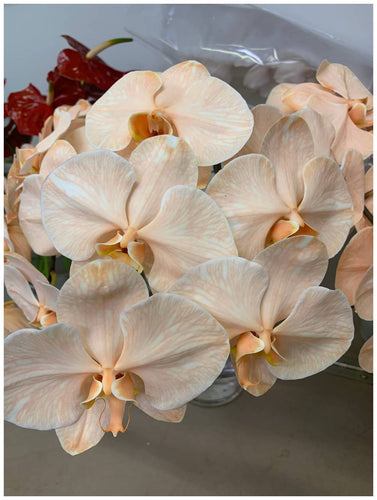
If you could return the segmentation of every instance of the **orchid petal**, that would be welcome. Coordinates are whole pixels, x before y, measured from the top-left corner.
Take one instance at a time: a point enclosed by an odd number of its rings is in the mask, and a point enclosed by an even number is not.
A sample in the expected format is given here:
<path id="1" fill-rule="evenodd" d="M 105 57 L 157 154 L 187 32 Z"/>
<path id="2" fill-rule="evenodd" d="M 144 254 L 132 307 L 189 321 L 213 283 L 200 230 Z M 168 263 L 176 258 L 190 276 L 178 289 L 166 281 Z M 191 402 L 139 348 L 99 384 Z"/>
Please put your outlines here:
<path id="1" fill-rule="evenodd" d="M 40 173 L 44 178 L 56 168 L 61 165 L 65 161 L 77 154 L 75 149 L 67 141 L 63 140 L 57 140 L 53 146 L 47 152 L 44 157 L 41 163 L 40 169 Z"/>
<path id="2" fill-rule="evenodd" d="M 264 394 L 274 385 L 276 378 L 271 372 L 269 368 L 269 365 L 264 358 L 254 354 L 242 357 L 236 365 L 236 375 L 241 386 L 248 392 L 254 396 L 258 397 Z"/>
<path id="3" fill-rule="evenodd" d="M 269 279 L 269 285 L 262 301 L 261 308 L 262 322 L 265 329 L 272 329 L 276 323 L 282 320 L 290 313 L 302 292 L 310 286 L 320 284 L 326 272 L 328 263 L 326 248 L 318 239 L 310 236 L 295 236 L 270 246 L 260 253 L 254 260 L 268 271 Z"/>
<path id="4" fill-rule="evenodd" d="M 293 89 L 296 85 L 294 84 L 284 83 L 276 86 L 272 89 L 266 101 L 266 104 L 278 108 L 283 114 L 289 114 L 293 112 L 292 108 L 286 104 L 285 104 L 284 100 L 284 96 L 288 90 Z"/>
<path id="5" fill-rule="evenodd" d="M 119 318 L 122 310 L 148 297 L 148 290 L 143 279 L 131 268 L 123 263 L 111 260 L 98 260 L 88 264 L 79 270 L 63 285 L 58 298 L 57 315 L 59 322 L 72 324 L 78 328 L 84 345 L 93 358 L 104 367 L 113 367 L 122 350 L 122 335 L 120 329 Z"/>
<path id="6" fill-rule="evenodd" d="M 56 428 L 69 425 L 77 421 L 83 411 L 79 403 L 87 396 L 90 383 L 90 373 L 98 372 L 98 365 L 91 359 L 82 346 L 78 332 L 73 326 L 60 324 L 51 326 L 43 330 L 21 330 L 10 335 L 5 340 L 5 395 L 4 412 L 7 420 L 20 426 L 42 430 Z"/>
<path id="7" fill-rule="evenodd" d="M 43 153 L 47 151 L 59 138 L 62 135 L 67 131 L 71 123 L 72 119 L 70 113 L 62 109 L 56 109 L 53 116 L 54 126 L 54 130 L 50 134 L 37 144 L 36 148 L 36 152 Z"/>
<path id="8" fill-rule="evenodd" d="M 354 235 L 345 248 L 342 253 L 339 260 L 336 273 L 335 287 L 342 290 L 347 297 L 351 305 L 354 305 L 356 291 L 364 275 L 373 262 L 373 228 L 369 227 L 363 229 Z"/>
<path id="9" fill-rule="evenodd" d="M 183 420 L 186 410 L 186 405 L 179 407 L 175 409 L 162 411 L 157 409 L 151 405 L 147 398 L 144 394 L 138 394 L 136 397 L 136 406 L 145 413 L 156 420 L 166 422 L 179 423 Z"/>
<path id="10" fill-rule="evenodd" d="M 47 234 L 42 223 L 41 200 L 41 188 L 44 180 L 43 176 L 34 174 L 25 178 L 19 206 L 19 220 L 21 228 L 34 252 L 42 256 L 46 256 L 57 255 L 58 253 Z"/>
<path id="11" fill-rule="evenodd" d="M 364 275 L 360 282 L 355 294 L 355 310 L 359 317 L 366 320 L 373 320 L 373 266 L 371 266 Z"/>
<path id="12" fill-rule="evenodd" d="M 276 345 L 284 360 L 280 364 L 270 367 L 271 373 L 281 379 L 297 379 L 306 377 L 322 371 L 340 358 L 348 349 L 352 341 L 354 329 L 352 311 L 344 294 L 338 290 L 329 290 L 317 286 L 309 288 L 303 292 L 290 315 L 271 332 L 277 337 Z"/>
<path id="13" fill-rule="evenodd" d="M 175 283 L 169 292 L 183 296 L 197 303 L 218 320 L 226 330 L 230 339 L 248 330 L 259 331 L 263 329 L 260 314 L 260 304 L 268 284 L 268 274 L 262 266 L 237 257 L 228 257 L 220 259 L 215 259 L 204 263 L 192 269 Z"/>
<path id="14" fill-rule="evenodd" d="M 314 141 L 314 156 L 331 156 L 331 146 L 335 138 L 335 130 L 332 124 L 324 116 L 310 108 L 304 108 L 296 113 L 296 116 L 303 118 L 308 126 Z"/>
<path id="15" fill-rule="evenodd" d="M 104 435 L 103 429 L 107 428 L 110 422 L 110 414 L 109 407 L 104 400 L 96 400 L 92 407 L 84 412 L 77 422 L 69 426 L 57 429 L 56 433 L 62 447 L 66 452 L 73 456 L 84 452 L 98 444 Z"/>
<path id="16" fill-rule="evenodd" d="M 274 167 L 276 176 L 276 186 L 282 200 L 291 208 L 297 208 L 297 205 L 302 198 L 304 190 L 302 174 L 304 165 L 314 156 L 314 143 L 308 126 L 302 118 L 288 116 L 281 119 L 270 128 L 263 141 L 261 148 L 261 154 L 266 156 L 270 160 Z"/>
<path id="17" fill-rule="evenodd" d="M 228 219 L 240 256 L 251 259 L 264 248 L 269 230 L 278 219 L 289 212 L 289 208 L 281 200 L 277 191 L 274 170 L 269 160 L 261 155 L 248 155 L 235 159 L 214 176 L 208 187 L 206 192 L 218 205 Z"/>
<path id="18" fill-rule="evenodd" d="M 27 319 L 22 311 L 13 301 L 4 303 L 4 337 L 7 337 L 11 333 L 15 332 L 15 331 L 30 327 L 30 323 Z"/>
<path id="19" fill-rule="evenodd" d="M 359 356 L 359 363 L 362 368 L 366 371 L 370 373 L 373 373 L 373 336 L 372 336 L 365 342 L 360 351 Z"/>
<path id="20" fill-rule="evenodd" d="M 122 353 L 116 365 L 115 370 L 131 372 L 139 376 L 144 382 L 146 396 L 150 404 L 160 410 L 171 410 L 186 403 L 197 396 L 211 385 L 223 368 L 229 352 L 229 344 L 225 330 L 221 326 L 210 314 L 196 304 L 183 297 L 163 293 L 159 293 L 141 303 L 127 309 L 121 316 L 121 323 L 124 336 L 124 344 Z"/>
<path id="21" fill-rule="evenodd" d="M 19 221 L 15 220 L 7 224 L 8 239 L 9 238 L 12 244 L 9 249 L 24 257 L 27 261 L 31 261 L 31 249 L 30 245 L 25 236 L 20 226 Z"/>
<path id="22" fill-rule="evenodd" d="M 150 138 L 139 145 L 130 156 L 130 161 L 136 173 L 136 183 L 127 204 L 127 214 L 129 225 L 137 230 L 149 223 L 157 214 L 160 208 L 162 198 L 168 189 L 176 185 L 185 185 L 196 187 L 198 176 L 197 162 L 194 154 L 188 144 L 182 139 L 172 136 L 163 135 Z"/>
<path id="23" fill-rule="evenodd" d="M 370 93 L 366 88 L 350 69 L 343 65 L 335 63 L 330 63 L 326 60 L 323 60 L 317 71 L 316 78 L 323 86 L 336 92 L 345 98 L 350 99 L 365 99 L 369 97 Z"/>
<path id="24" fill-rule="evenodd" d="M 367 209 L 373 216 L 373 166 L 366 173 L 364 179 L 364 189 L 365 193 L 364 198 L 364 204 Z M 365 213 L 355 226 L 357 231 L 359 231 L 364 228 L 372 226 L 372 222 L 367 218 Z"/>
<path id="25" fill-rule="evenodd" d="M 141 112 L 150 112 L 155 108 L 154 101 L 154 95 L 160 88 L 162 84 L 161 78 L 158 74 L 151 71 L 132 71 L 120 78 L 101 98 L 97 100 L 89 111 L 86 116 L 86 132 L 88 140 L 96 148 L 108 149 L 116 151 L 122 150 L 129 144 L 131 137 L 128 125 L 129 119 L 133 114 Z"/>
<path id="26" fill-rule="evenodd" d="M 41 201 L 43 222 L 46 230 L 50 238 L 59 252 L 73 260 L 87 260 L 94 252 L 96 243 L 117 230 L 127 228 L 127 220 L 125 212 L 126 201 L 135 179 L 134 171 L 129 163 L 114 153 L 105 150 L 83 153 L 72 158 L 56 169 L 47 177 L 42 187 Z"/>
<path id="27" fill-rule="evenodd" d="M 92 145 L 88 141 L 85 131 L 85 126 L 83 125 L 67 132 L 61 137 L 70 144 L 78 154 L 90 151 L 94 149 Z"/>
<path id="28" fill-rule="evenodd" d="M 59 290 L 55 287 L 50 284 L 43 281 L 38 280 L 36 283 L 36 289 L 38 297 L 39 303 L 45 305 L 49 310 L 56 311 L 58 295 L 59 295 Z"/>
<path id="29" fill-rule="evenodd" d="M 174 123 L 178 135 L 186 140 L 194 151 L 199 165 L 204 166 L 217 164 L 233 156 L 243 147 L 252 132 L 253 124 L 253 117 L 245 100 L 230 86 L 224 82 L 214 77 L 208 77 L 200 80 L 189 88 L 178 101 L 173 103 L 165 109 L 167 115 Z"/>
<path id="30" fill-rule="evenodd" d="M 185 186 L 177 186 L 169 189 L 163 197 L 160 211 L 151 223 L 141 229 L 137 234 L 151 247 L 154 257 L 153 267 L 148 277 L 151 287 L 159 291 L 166 291 L 176 281 L 191 268 L 207 260 L 214 258 L 237 254 L 231 231 L 224 215 L 212 199 L 200 190 Z"/>
<path id="31" fill-rule="evenodd" d="M 346 101 L 342 98 L 337 96 L 329 90 L 325 89 L 319 84 L 309 82 L 305 82 L 297 85 L 291 89 L 290 89 L 284 94 L 283 99 L 284 104 L 289 107 L 293 111 L 298 111 L 308 106 L 312 98 L 319 99 L 329 104 L 332 103 L 346 105 Z"/>
<path id="32" fill-rule="evenodd" d="M 299 212 L 307 224 L 313 229 L 319 233 L 319 238 L 325 243 L 330 258 L 334 256 L 341 248 L 344 243 L 353 224 L 353 209 L 352 200 L 340 169 L 336 162 L 330 158 L 324 157 L 317 157 L 305 165 L 303 176 L 304 177 L 305 193 L 302 201 L 299 207 Z"/>
<path id="33" fill-rule="evenodd" d="M 26 279 L 20 271 L 14 267 L 9 265 L 4 265 L 4 281 L 8 294 L 17 304 L 25 315 L 28 321 L 32 322 L 36 319 L 39 309 L 39 303 L 34 296 Z"/>
<path id="34" fill-rule="evenodd" d="M 356 224 L 361 218 L 363 214 L 364 202 L 364 163 L 362 155 L 358 150 L 351 149 L 346 151 L 341 168 L 347 187 L 352 199 L 354 210 L 354 224 Z"/>

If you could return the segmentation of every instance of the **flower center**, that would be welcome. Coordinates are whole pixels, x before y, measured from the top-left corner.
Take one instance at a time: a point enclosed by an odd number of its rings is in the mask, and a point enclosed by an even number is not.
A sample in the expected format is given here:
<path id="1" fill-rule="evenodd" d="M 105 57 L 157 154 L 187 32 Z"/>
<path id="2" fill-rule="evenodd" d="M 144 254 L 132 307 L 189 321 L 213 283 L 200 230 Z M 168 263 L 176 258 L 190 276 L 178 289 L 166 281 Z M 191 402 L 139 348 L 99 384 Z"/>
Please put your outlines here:
<path id="1" fill-rule="evenodd" d="M 119 232 L 112 238 L 106 242 L 102 243 L 97 243 L 95 247 L 97 254 L 101 257 L 107 256 L 113 259 L 121 261 L 134 268 L 140 273 L 144 270 L 142 264 L 145 258 L 145 244 L 141 241 L 137 241 L 137 230 L 131 227 L 130 227 L 125 230 L 123 235 Z"/>
<path id="2" fill-rule="evenodd" d="M 141 113 L 137 113 L 131 116 L 128 123 L 130 133 L 133 139 L 138 142 L 153 136 L 167 134 L 172 135 L 174 131 L 173 125 L 162 112 L 155 110 L 149 113 L 145 112 Z"/>
<path id="3" fill-rule="evenodd" d="M 292 211 L 283 218 L 274 223 L 269 232 L 266 239 L 266 246 L 270 246 L 272 244 L 294 235 L 306 235 L 317 236 L 320 234 L 309 226 L 305 222 L 301 215 L 298 213 L 297 209 L 293 209 Z"/>

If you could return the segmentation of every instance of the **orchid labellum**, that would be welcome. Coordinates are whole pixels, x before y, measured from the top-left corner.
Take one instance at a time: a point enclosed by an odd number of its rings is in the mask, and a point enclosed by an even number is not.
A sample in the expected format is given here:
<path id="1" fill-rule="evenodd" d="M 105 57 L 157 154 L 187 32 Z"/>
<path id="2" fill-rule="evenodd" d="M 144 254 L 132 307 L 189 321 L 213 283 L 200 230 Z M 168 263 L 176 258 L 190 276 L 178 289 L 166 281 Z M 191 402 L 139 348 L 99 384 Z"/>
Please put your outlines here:
<path id="1" fill-rule="evenodd" d="M 215 259 L 200 265 L 190 271 L 173 286 L 170 291 L 193 300 L 210 312 L 227 330 L 231 344 L 231 355 L 241 387 L 256 396 L 263 395 L 278 379 L 298 379 L 317 373 L 332 364 L 349 348 L 353 335 L 352 311 L 344 294 L 340 290 L 332 291 L 317 285 L 322 281 L 327 267 L 327 254 L 325 246 L 316 238 L 309 236 L 296 236 L 280 242 L 264 250 L 251 262 L 238 257 Z"/>
<path id="2" fill-rule="evenodd" d="M 122 262 L 97 260 L 83 267 L 63 285 L 57 303 L 58 324 L 40 330 L 24 329 L 9 335 L 5 342 L 5 416 L 7 420 L 21 426 L 40 430 L 55 429 L 63 448 L 71 454 L 80 453 L 97 444 L 106 431 L 114 434 L 125 431 L 123 420 L 126 403 L 133 403 L 155 419 L 177 422 L 183 418 L 185 404 L 206 389 L 219 374 L 224 365 L 229 352 L 229 343 L 225 330 L 208 312 L 186 298 L 164 293 L 149 298 L 146 284 L 138 274 Z"/>
<path id="3" fill-rule="evenodd" d="M 270 244 L 293 235 L 305 234 L 318 236 L 325 244 L 330 257 L 334 256 L 341 248 L 353 223 L 353 204 L 345 181 L 338 165 L 334 160 L 326 156 L 316 157 L 312 134 L 306 122 L 301 117 L 283 117 L 271 127 L 265 136 L 260 149 L 260 154 L 252 154 L 239 157 L 228 163 L 224 169 L 217 173 L 210 183 L 206 192 L 220 207 L 228 219 L 241 257 L 252 259 L 264 248 Z"/>
<path id="4" fill-rule="evenodd" d="M 334 127 L 336 135 L 331 147 L 335 158 L 340 164 L 347 149 L 352 148 L 359 150 L 365 159 L 373 152 L 373 136 L 371 132 L 373 125 L 373 96 L 349 68 L 340 64 L 330 63 L 324 60 L 318 69 L 316 77 L 319 83 L 283 84 L 279 85 L 272 90 L 266 102 L 267 104 L 278 107 L 284 113 L 292 113 L 307 107 L 315 110 L 332 123 Z"/>
<path id="5" fill-rule="evenodd" d="M 86 153 L 75 156 L 56 169 L 47 177 L 42 188 L 42 212 L 43 222 L 48 235 L 59 252 L 75 261 L 85 261 L 99 256 L 122 260 L 141 271 L 144 267 L 152 288 L 158 291 L 166 291 L 173 283 L 193 266 L 212 258 L 230 255 L 236 255 L 237 251 L 226 219 L 214 201 L 196 187 L 198 177 L 196 158 L 186 142 L 173 136 L 158 136 L 143 142 L 132 154 L 129 162 L 112 152 L 104 150 Z"/>
<path id="6" fill-rule="evenodd" d="M 121 78 L 94 104 L 87 116 L 86 123 L 87 137 L 94 147 L 110 149 L 121 153 L 126 148 L 133 149 L 138 142 L 153 136 L 163 134 L 171 134 L 181 137 L 190 145 L 196 156 L 199 166 L 207 166 L 217 164 L 234 155 L 245 143 L 252 131 L 253 118 L 246 102 L 234 89 L 224 82 L 210 75 L 203 65 L 195 61 L 187 61 L 176 65 L 161 73 L 149 71 L 133 71 Z"/>

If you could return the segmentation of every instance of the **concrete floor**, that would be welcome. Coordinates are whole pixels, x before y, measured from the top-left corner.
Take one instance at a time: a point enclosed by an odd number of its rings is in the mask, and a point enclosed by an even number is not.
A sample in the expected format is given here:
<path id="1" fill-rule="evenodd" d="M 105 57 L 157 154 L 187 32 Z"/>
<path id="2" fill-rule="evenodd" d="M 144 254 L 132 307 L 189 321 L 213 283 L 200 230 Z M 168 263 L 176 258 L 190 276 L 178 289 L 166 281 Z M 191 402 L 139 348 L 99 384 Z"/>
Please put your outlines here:
<path id="1" fill-rule="evenodd" d="M 5 495 L 128 495 L 372 495 L 372 386 L 361 382 L 340 377 L 327 373 L 322 373 L 306 379 L 295 381 L 278 381 L 269 393 L 258 399 L 245 393 L 228 405 L 212 409 L 189 405 L 186 416 L 181 424 L 170 424 L 154 421 L 135 408 L 131 411 L 131 423 L 127 433 L 115 438 L 107 434 L 98 446 L 79 456 L 71 457 L 62 450 L 53 431 L 35 431 L 19 428 L 11 424 L 5 423 Z"/>

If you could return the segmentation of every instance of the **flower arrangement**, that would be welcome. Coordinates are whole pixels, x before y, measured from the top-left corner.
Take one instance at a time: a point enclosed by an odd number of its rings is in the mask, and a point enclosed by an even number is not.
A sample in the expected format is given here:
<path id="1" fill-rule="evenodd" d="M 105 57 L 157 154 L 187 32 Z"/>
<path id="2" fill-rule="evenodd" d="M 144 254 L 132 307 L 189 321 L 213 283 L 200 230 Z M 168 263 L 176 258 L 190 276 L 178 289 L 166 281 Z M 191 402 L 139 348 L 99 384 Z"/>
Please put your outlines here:
<path id="1" fill-rule="evenodd" d="M 148 71 L 117 72 L 97 56 L 100 50 L 125 39 L 107 42 L 93 51 L 67 36 L 70 47 L 59 54 L 57 67 L 48 75 L 49 94 L 45 97 L 33 86 L 10 96 L 5 110 L 14 123 L 6 128 L 7 143 L 16 147 L 5 183 L 4 279 L 11 302 L 5 303 L 5 419 L 20 426 L 41 430 L 55 429 L 63 449 L 74 456 L 96 445 L 106 432 L 125 433 L 130 421 L 130 408 L 134 405 L 154 419 L 179 423 L 184 417 L 186 404 L 206 390 L 220 374 L 229 356 L 241 387 L 254 396 L 264 395 L 278 379 L 296 379 L 314 375 L 334 363 L 349 349 L 354 333 L 352 306 L 360 317 L 372 321 L 372 243 L 373 235 L 372 168 L 365 173 L 363 160 L 372 153 L 372 95 L 346 66 L 323 61 L 317 72 L 318 83 L 282 84 L 273 89 L 265 104 L 250 109 L 244 98 L 228 84 L 212 76 L 200 62 L 186 60 L 159 73 Z M 321 286 L 330 258 L 340 253 L 354 227 L 356 232 L 340 256 L 334 291 Z M 69 264 L 69 279 L 58 290 L 54 264 L 58 258 Z M 370 338 L 360 353 L 360 366 L 372 372 L 372 346 Z M 23 143 L 25 136 L 39 134 L 35 144 Z"/>

